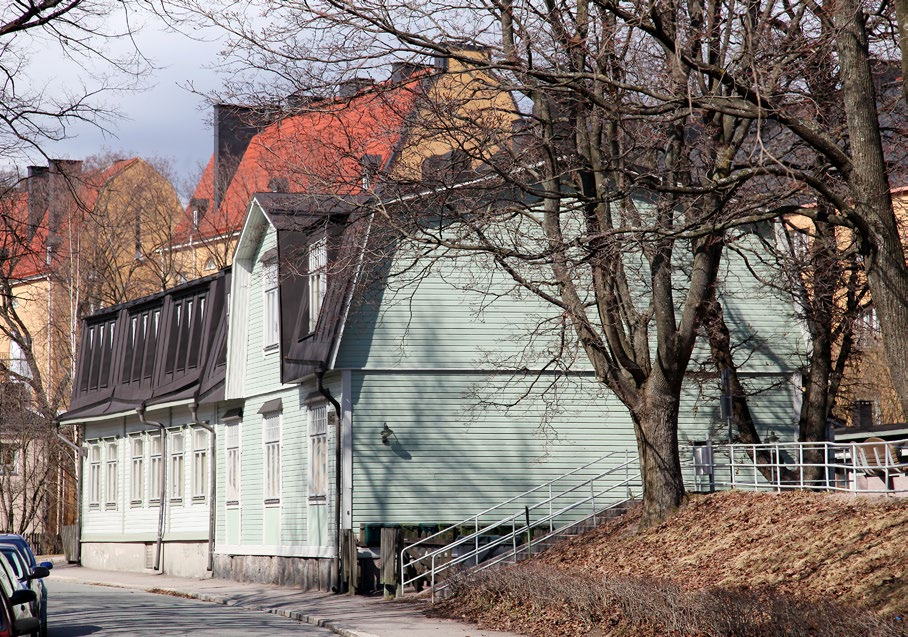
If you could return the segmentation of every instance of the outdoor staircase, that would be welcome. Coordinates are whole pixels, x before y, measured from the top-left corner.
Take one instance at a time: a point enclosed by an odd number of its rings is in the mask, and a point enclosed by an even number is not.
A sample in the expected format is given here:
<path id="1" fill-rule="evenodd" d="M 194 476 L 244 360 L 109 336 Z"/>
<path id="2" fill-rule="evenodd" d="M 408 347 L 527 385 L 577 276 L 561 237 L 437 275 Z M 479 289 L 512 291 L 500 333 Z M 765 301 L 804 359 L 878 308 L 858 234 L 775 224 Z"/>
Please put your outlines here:
<path id="1" fill-rule="evenodd" d="M 409 545 L 401 554 L 399 593 L 419 592 L 428 587 L 433 601 L 437 595 L 444 595 L 454 577 L 487 569 L 503 563 L 514 563 L 539 553 L 557 542 L 589 530 L 625 512 L 635 498 L 643 493 L 636 453 L 629 451 L 611 453 Z"/>

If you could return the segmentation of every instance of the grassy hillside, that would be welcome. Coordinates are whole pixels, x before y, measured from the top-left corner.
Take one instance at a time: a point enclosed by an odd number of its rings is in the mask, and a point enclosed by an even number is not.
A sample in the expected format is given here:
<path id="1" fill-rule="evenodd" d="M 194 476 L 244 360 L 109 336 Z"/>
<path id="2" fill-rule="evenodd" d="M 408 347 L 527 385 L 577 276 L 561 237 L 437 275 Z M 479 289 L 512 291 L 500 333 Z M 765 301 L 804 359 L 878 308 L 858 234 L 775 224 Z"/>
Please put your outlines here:
<path id="1" fill-rule="evenodd" d="M 636 510 L 589 533 L 565 541 L 529 561 L 457 585 L 457 595 L 442 606 L 444 614 L 535 635 L 840 635 L 844 636 L 908 634 L 908 500 L 807 493 L 765 494 L 726 492 L 708 496 L 691 496 L 689 503 L 662 525 L 638 533 Z"/>

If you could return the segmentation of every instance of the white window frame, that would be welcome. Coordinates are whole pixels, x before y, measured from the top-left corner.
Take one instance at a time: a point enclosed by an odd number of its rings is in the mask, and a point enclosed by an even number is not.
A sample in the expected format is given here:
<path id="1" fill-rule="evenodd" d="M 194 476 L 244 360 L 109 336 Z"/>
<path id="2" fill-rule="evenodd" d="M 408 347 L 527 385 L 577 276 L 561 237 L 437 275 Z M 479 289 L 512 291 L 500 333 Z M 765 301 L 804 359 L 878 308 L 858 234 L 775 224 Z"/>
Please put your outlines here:
<path id="1" fill-rule="evenodd" d="M 118 500 L 118 472 L 119 444 L 117 440 L 107 440 L 105 444 L 105 509 L 116 509 Z"/>
<path id="2" fill-rule="evenodd" d="M 238 506 L 240 497 L 240 475 L 241 467 L 240 444 L 241 422 L 237 421 L 225 424 L 224 434 L 225 440 L 226 478 L 226 506 Z"/>
<path id="3" fill-rule="evenodd" d="M 192 496 L 193 502 L 203 502 L 207 499 L 209 484 L 209 432 L 201 428 L 192 430 L 193 452 L 193 467 Z"/>
<path id="4" fill-rule="evenodd" d="M 141 436 L 132 436 L 130 439 L 131 477 L 130 490 L 130 501 L 131 505 L 140 506 L 144 503 L 145 457 L 145 439 Z"/>
<path id="5" fill-rule="evenodd" d="M 176 431 L 170 434 L 169 447 L 170 473 L 169 490 L 170 488 L 169 498 L 171 502 L 176 503 L 182 502 L 184 494 L 185 470 L 185 434 L 181 431 Z"/>
<path id="6" fill-rule="evenodd" d="M 328 493 L 328 406 L 326 402 L 309 407 L 308 430 L 308 499 L 311 504 L 326 504 Z"/>
<path id="7" fill-rule="evenodd" d="M 308 269 L 309 319 L 309 333 L 314 332 L 317 326 L 327 287 L 327 237 L 322 237 L 311 244 L 308 249 Z"/>
<path id="8" fill-rule="evenodd" d="M 281 412 L 271 412 L 262 414 L 262 419 L 264 484 L 264 500 L 266 504 L 279 504 L 281 497 Z"/>
<path id="9" fill-rule="evenodd" d="M 148 483 L 149 503 L 157 505 L 161 502 L 162 496 L 160 492 L 161 477 L 161 473 L 163 469 L 163 439 L 161 433 L 156 433 L 148 436 L 148 450 L 149 454 L 148 473 Z"/>
<path id="10" fill-rule="evenodd" d="M 20 451 L 14 443 L 0 443 L 0 454 L 4 454 L 0 458 L 0 475 L 7 476 L 13 476 L 18 475 L 19 471 Z M 4 457 L 8 453 L 12 455 Z"/>
<path id="11" fill-rule="evenodd" d="M 263 348 L 267 351 L 277 350 L 279 344 L 280 322 L 278 271 L 278 266 L 276 262 L 270 262 L 262 265 L 263 295 L 263 325 L 262 330 Z"/>
<path id="12" fill-rule="evenodd" d="M 23 379 L 32 379 L 32 374 L 23 349 L 16 340 L 10 338 L 9 345 L 9 360 L 8 367 L 10 372 L 17 375 Z"/>
<path id="13" fill-rule="evenodd" d="M 101 444 L 96 442 L 89 445 L 88 464 L 89 462 L 88 497 L 89 507 L 95 509 L 100 509 L 101 491 Z"/>

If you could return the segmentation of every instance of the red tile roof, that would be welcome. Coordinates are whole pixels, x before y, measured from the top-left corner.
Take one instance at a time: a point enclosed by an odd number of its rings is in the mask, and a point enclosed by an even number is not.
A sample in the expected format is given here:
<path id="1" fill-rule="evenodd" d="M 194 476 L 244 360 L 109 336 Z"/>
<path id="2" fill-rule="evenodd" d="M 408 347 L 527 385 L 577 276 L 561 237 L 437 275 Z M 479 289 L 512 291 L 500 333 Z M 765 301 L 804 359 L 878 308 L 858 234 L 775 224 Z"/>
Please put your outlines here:
<path id="1" fill-rule="evenodd" d="M 196 236 L 213 237 L 239 230 L 243 223 L 253 193 L 271 191 L 279 179 L 279 190 L 317 194 L 337 193 L 356 194 L 362 192 L 363 155 L 372 155 L 379 167 L 386 169 L 404 135 L 419 95 L 425 92 L 425 79 L 432 77 L 432 70 L 424 69 L 400 84 L 380 83 L 350 98 L 313 103 L 305 112 L 283 118 L 266 127 L 252 138 L 227 188 L 217 210 L 210 210 L 201 218 Z M 208 199 L 213 206 L 215 168 L 213 155 L 196 188 L 194 199 Z M 188 240 L 192 219 L 192 203 L 178 235 Z"/>

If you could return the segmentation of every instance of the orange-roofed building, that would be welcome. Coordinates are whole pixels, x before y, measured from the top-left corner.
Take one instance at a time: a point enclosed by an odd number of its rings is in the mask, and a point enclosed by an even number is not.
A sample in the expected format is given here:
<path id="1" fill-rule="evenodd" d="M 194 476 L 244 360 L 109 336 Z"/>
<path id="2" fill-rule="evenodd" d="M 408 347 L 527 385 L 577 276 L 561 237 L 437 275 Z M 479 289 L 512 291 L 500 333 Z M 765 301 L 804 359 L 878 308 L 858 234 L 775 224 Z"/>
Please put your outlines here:
<path id="1" fill-rule="evenodd" d="M 4 531 L 58 533 L 61 526 L 71 522 L 75 512 L 58 503 L 73 502 L 71 490 L 73 471 L 50 470 L 34 459 L 54 456 L 43 449 L 57 441 L 50 421 L 68 406 L 81 315 L 103 306 L 121 302 L 175 285 L 180 276 L 170 250 L 182 207 L 171 183 L 145 160 L 135 158 L 123 160 L 100 160 L 95 167 L 71 160 L 52 160 L 49 166 L 30 166 L 27 179 L 0 192 L 0 367 L 0 394 L 4 400 L 0 416 L 0 449 L 9 462 L 0 467 L 0 518 Z"/>
<path id="2" fill-rule="evenodd" d="M 338 86 L 336 97 L 328 98 L 295 94 L 277 117 L 273 111 L 230 105 L 217 105 L 214 112 L 215 150 L 198 183 L 179 230 L 184 269 L 202 276 L 230 263 L 234 245 L 254 192 L 273 192 L 354 195 L 375 191 L 390 184 L 417 183 L 422 179 L 423 164 L 429 159 L 455 154 L 475 163 L 492 155 L 497 137 L 489 131 L 510 132 L 517 115 L 514 100 L 491 75 L 469 61 L 481 63 L 485 54 L 480 51 L 460 51 L 461 60 L 438 58 L 433 66 L 396 63 L 388 80 L 375 83 L 361 77 Z"/>

